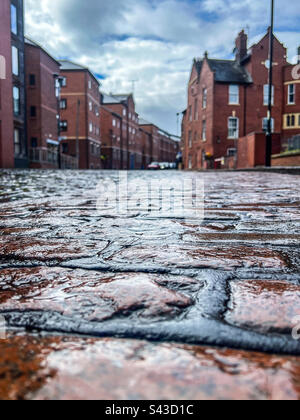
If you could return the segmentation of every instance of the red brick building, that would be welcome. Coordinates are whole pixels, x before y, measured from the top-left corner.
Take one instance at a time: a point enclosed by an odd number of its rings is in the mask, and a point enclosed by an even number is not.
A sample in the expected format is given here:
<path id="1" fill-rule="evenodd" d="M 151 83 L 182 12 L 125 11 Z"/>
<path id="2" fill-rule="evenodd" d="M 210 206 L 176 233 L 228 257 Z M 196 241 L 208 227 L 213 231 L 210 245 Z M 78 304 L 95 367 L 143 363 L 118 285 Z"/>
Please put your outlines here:
<path id="1" fill-rule="evenodd" d="M 13 106 L 12 73 L 12 68 L 11 64 L 12 60 L 11 55 L 11 26 L 10 22 L 11 4 L 10 0 L 2 0 L 0 3 L 0 168 L 14 168 L 14 153 L 13 130 Z"/>
<path id="2" fill-rule="evenodd" d="M 148 154 L 147 159 L 149 163 L 154 162 L 163 162 L 174 163 L 176 160 L 176 156 L 180 148 L 180 144 L 179 139 L 175 139 L 175 137 L 165 131 L 162 130 L 153 124 L 145 120 L 139 119 L 140 129 L 148 134 L 148 141 L 150 141 L 150 146 L 148 146 Z"/>
<path id="3" fill-rule="evenodd" d="M 99 90 L 100 86 L 99 82 L 89 69 L 82 66 L 66 60 L 60 60 L 62 81 L 60 105 L 60 126 L 61 148 L 62 153 L 76 158 L 79 152 L 79 169 L 101 169 L 101 149 L 100 126 L 100 94 Z"/>
<path id="4" fill-rule="evenodd" d="M 0 167 L 8 168 L 17 167 L 28 167 L 25 121 L 25 81 L 24 36 L 23 0 L 1 0 L 0 5 Z"/>
<path id="5" fill-rule="evenodd" d="M 103 111 L 100 118 L 101 123 L 103 150 L 103 156 L 106 167 L 116 169 L 141 169 L 143 160 L 139 132 L 138 115 L 135 109 L 135 102 L 132 94 L 118 95 L 110 95 L 102 94 L 102 103 Z M 111 113 L 111 117 L 108 117 L 108 109 Z"/>
<path id="6" fill-rule="evenodd" d="M 269 32 L 259 42 L 248 49 L 247 36 L 243 30 L 236 39 L 236 55 L 235 60 L 218 60 L 209 58 L 206 52 L 203 59 L 195 59 L 193 65 L 188 88 L 188 106 L 183 118 L 183 131 L 182 136 L 185 168 L 192 169 L 200 169 L 219 168 L 225 165 L 227 159 L 236 156 L 240 138 L 244 138 L 251 133 L 264 133 L 267 124 L 268 82 Z M 295 120 L 287 119 L 289 111 L 297 115 L 296 111 L 300 112 L 300 99 L 297 103 L 298 88 L 294 95 L 295 104 L 286 105 L 288 96 L 287 90 L 289 85 L 294 85 L 293 80 L 288 80 L 292 68 L 287 61 L 287 50 L 275 37 L 274 43 L 273 101 L 272 122 L 274 132 L 284 136 L 297 133 L 297 126 L 289 127 L 290 134 L 287 134 L 287 121 L 291 122 Z"/>
<path id="7" fill-rule="evenodd" d="M 27 133 L 30 167 L 35 168 L 51 168 L 66 167 L 66 158 L 59 156 L 59 130 L 58 126 L 59 104 L 58 100 L 59 92 L 58 85 L 60 68 L 60 64 L 45 50 L 33 41 L 26 39 L 25 44 L 26 68 L 27 118 Z M 61 157 L 61 165 L 59 165 Z"/>

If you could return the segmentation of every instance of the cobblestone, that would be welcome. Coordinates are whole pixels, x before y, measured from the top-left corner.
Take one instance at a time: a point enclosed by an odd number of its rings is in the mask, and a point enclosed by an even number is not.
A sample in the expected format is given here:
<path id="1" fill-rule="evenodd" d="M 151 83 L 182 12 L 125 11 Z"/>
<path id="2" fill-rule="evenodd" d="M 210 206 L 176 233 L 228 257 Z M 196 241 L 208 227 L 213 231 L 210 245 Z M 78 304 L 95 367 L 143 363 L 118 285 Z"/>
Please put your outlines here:
<path id="1" fill-rule="evenodd" d="M 0 179 L 0 313 L 6 320 L 9 338 L 0 342 L 0 398 L 18 399 L 77 398 L 118 398 L 299 399 L 299 373 L 300 341 L 293 339 L 292 332 L 300 315 L 300 256 L 299 250 L 300 228 L 300 177 L 282 174 L 262 173 L 201 173 L 193 175 L 205 181 L 204 219 L 179 218 L 165 213 L 152 217 L 144 202 L 135 213 L 119 216 L 109 207 L 100 214 L 96 206 L 99 195 L 99 186 L 106 180 L 117 180 L 118 172 L 1 171 Z M 182 179 L 186 174 L 173 172 L 131 172 L 128 178 L 137 185 L 143 185 L 155 177 L 167 185 Z M 128 383 L 128 374 L 131 370 L 133 379 Z M 127 200 L 123 193 L 120 200 Z"/>

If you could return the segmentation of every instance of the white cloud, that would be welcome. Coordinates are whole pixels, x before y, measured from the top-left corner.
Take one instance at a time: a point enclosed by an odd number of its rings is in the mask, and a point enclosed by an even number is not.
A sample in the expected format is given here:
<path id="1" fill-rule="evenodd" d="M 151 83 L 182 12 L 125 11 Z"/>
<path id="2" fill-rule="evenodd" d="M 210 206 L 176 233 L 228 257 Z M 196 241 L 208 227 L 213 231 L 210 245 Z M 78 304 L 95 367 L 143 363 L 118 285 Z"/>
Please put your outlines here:
<path id="1" fill-rule="evenodd" d="M 89 0 L 85 2 L 81 0 L 25 0 L 26 20 L 26 31 L 28 35 L 43 45 L 54 55 L 59 58 L 69 58 L 88 66 L 96 73 L 107 75 L 102 87 L 107 91 L 131 91 L 131 80 L 139 80 L 136 84 L 136 95 L 137 109 L 143 116 L 164 128 L 176 133 L 176 113 L 186 107 L 186 87 L 193 57 L 202 56 L 204 51 L 208 49 L 210 56 L 229 57 L 233 49 L 235 37 L 242 27 L 249 25 L 251 38 L 264 32 L 268 25 L 268 3 L 257 0 L 245 0 L 241 2 L 237 0 L 149 0 Z M 277 35 L 291 48 L 291 56 L 295 55 L 298 42 L 297 25 L 300 15 L 300 7 L 299 0 L 290 0 L 287 8 L 285 0 L 278 0 L 276 11 L 278 31 Z"/>

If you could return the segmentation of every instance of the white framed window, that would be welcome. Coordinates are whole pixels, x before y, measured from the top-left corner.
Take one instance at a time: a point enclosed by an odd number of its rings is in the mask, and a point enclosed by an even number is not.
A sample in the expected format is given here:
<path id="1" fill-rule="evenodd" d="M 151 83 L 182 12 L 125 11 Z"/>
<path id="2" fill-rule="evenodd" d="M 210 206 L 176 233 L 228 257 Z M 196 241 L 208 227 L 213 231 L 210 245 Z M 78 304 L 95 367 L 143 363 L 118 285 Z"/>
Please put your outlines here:
<path id="1" fill-rule="evenodd" d="M 268 131 L 268 118 L 264 118 L 262 124 L 263 131 L 266 132 Z M 275 124 L 273 117 L 271 120 L 271 128 L 272 132 L 274 132 Z"/>
<path id="2" fill-rule="evenodd" d="M 18 129 L 14 129 L 14 152 L 15 156 L 21 156 L 22 152 L 21 141 L 20 134 L 20 130 Z"/>
<path id="3" fill-rule="evenodd" d="M 126 109 L 123 109 L 123 116 L 126 117 L 127 113 Z"/>
<path id="4" fill-rule="evenodd" d="M 233 84 L 229 86 L 229 104 L 232 105 L 239 105 L 239 85 L 233 85 Z"/>
<path id="5" fill-rule="evenodd" d="M 91 101 L 89 103 L 89 111 L 92 112 L 93 110 L 93 105 Z"/>
<path id="6" fill-rule="evenodd" d="M 207 105 L 207 88 L 204 88 L 203 91 L 202 106 L 203 109 L 206 109 Z"/>
<path id="7" fill-rule="evenodd" d="M 198 111 L 198 100 L 196 97 L 195 101 L 194 110 L 194 118 L 196 122 L 198 119 L 199 114 Z"/>
<path id="8" fill-rule="evenodd" d="M 206 133 L 207 129 L 206 119 L 205 121 L 204 119 L 202 122 L 202 141 L 206 141 L 207 139 Z"/>
<path id="9" fill-rule="evenodd" d="M 19 87 L 14 86 L 13 89 L 13 103 L 14 115 L 20 115 L 20 91 Z"/>
<path id="10" fill-rule="evenodd" d="M 88 88 L 91 89 L 92 89 L 92 82 L 90 79 L 88 82 Z"/>
<path id="11" fill-rule="evenodd" d="M 268 106 L 269 98 L 269 85 L 264 85 L 264 105 L 267 106 Z M 274 91 L 274 86 L 272 86 L 272 107 L 274 104 L 274 95 L 275 89 Z"/>
<path id="12" fill-rule="evenodd" d="M 116 120 L 114 119 L 113 118 L 112 123 L 113 127 L 116 127 Z"/>
<path id="13" fill-rule="evenodd" d="M 66 87 L 67 85 L 67 78 L 66 77 L 62 77 L 61 81 L 61 85 L 62 87 Z"/>
<path id="14" fill-rule="evenodd" d="M 228 138 L 231 139 L 238 139 L 239 137 L 239 119 L 235 117 L 229 117 L 228 122 Z"/>
<path id="15" fill-rule="evenodd" d="M 93 133 L 93 125 L 92 121 L 89 125 L 89 132 L 92 133 Z"/>
<path id="16" fill-rule="evenodd" d="M 19 51 L 17 47 L 13 46 L 12 47 L 12 71 L 14 75 L 18 76 L 19 74 Z"/>
<path id="17" fill-rule="evenodd" d="M 17 9 L 15 5 L 11 4 L 11 32 L 16 35 L 18 34 L 18 22 Z"/>
<path id="18" fill-rule="evenodd" d="M 296 86 L 295 84 L 292 84 L 288 85 L 288 105 L 293 105 L 295 104 L 295 100 Z"/>

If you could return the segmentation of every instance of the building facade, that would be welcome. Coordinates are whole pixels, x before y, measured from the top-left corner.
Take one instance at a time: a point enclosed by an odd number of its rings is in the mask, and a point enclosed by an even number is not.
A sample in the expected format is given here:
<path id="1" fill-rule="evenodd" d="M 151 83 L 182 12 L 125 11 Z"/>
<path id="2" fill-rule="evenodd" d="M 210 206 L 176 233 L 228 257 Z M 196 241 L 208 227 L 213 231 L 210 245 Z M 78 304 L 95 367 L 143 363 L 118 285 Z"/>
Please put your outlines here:
<path id="1" fill-rule="evenodd" d="M 99 82 L 89 69 L 66 60 L 60 62 L 61 67 L 60 72 L 62 78 L 61 85 L 60 108 L 60 128 L 61 152 L 65 155 L 71 156 L 79 160 L 79 169 L 101 169 L 101 149 L 100 126 L 100 94 L 99 90 L 100 86 Z"/>
<path id="2" fill-rule="evenodd" d="M 102 136 L 104 159 L 112 164 L 116 170 L 116 164 L 118 169 L 141 169 L 143 160 L 141 146 L 141 141 L 139 133 L 138 116 L 135 107 L 134 99 L 132 94 L 109 94 L 111 95 L 102 94 L 102 105 L 105 110 L 101 114 L 101 125 L 103 134 Z M 107 118 L 107 112 L 111 112 L 111 117 Z"/>
<path id="3" fill-rule="evenodd" d="M 226 161 L 238 156 L 237 149 L 240 138 L 244 138 L 251 133 L 265 133 L 267 126 L 268 104 L 268 86 L 269 72 L 268 68 L 269 46 L 269 32 L 256 44 L 249 49 L 247 36 L 243 31 L 237 36 L 235 49 L 236 55 L 235 60 L 217 60 L 209 58 L 207 52 L 202 59 L 195 59 L 193 65 L 188 88 L 188 106 L 183 116 L 182 129 L 182 137 L 184 156 L 184 166 L 188 169 L 217 169 L 223 167 Z M 300 101 L 296 102 L 298 94 L 293 80 L 287 80 L 291 72 L 291 67 L 287 61 L 287 49 L 274 37 L 274 58 L 272 98 L 273 102 L 272 119 L 272 126 L 273 132 L 288 137 L 286 125 L 293 123 L 294 119 L 288 118 L 289 112 L 293 113 L 297 116 L 297 108 L 300 113 Z M 288 88 L 295 103 L 286 106 Z M 290 134 L 297 134 L 297 125 L 289 128 Z"/>
<path id="4" fill-rule="evenodd" d="M 27 119 L 27 134 L 30 168 L 53 168 L 66 167 L 65 159 L 59 155 L 59 87 L 58 87 L 60 68 L 60 64 L 46 51 L 41 46 L 26 38 L 25 43 L 26 71 Z"/>
<path id="5" fill-rule="evenodd" d="M 2 0 L 0 4 L 0 110 L 0 167 L 8 168 L 28 166 L 26 134 L 26 107 L 25 84 L 24 31 L 23 6 L 23 0 Z"/>

